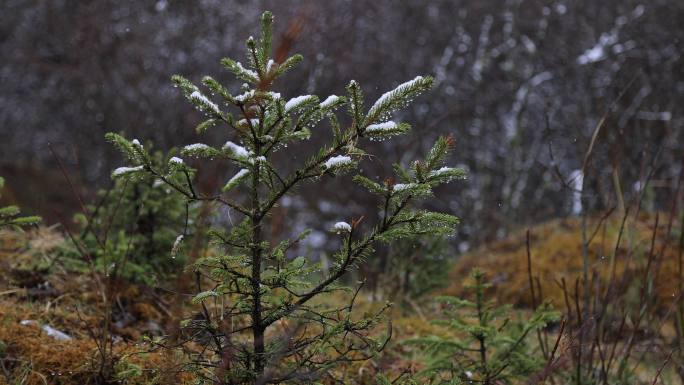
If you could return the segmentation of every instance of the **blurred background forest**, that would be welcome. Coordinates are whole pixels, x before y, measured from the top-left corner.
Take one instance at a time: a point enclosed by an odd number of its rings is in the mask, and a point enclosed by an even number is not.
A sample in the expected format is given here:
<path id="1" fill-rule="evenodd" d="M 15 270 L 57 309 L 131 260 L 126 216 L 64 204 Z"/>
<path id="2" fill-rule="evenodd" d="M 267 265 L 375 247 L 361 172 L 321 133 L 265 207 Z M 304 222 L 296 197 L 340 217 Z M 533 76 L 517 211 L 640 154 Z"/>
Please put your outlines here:
<path id="1" fill-rule="evenodd" d="M 606 115 L 585 180 L 586 205 L 599 210 L 617 205 L 640 191 L 646 165 L 656 164 L 646 204 L 656 209 L 667 203 L 658 197 L 671 192 L 682 165 L 684 77 L 684 2 L 671 0 L 637 1 L 351 1 L 208 1 L 5 1 L 0 15 L 0 153 L 1 171 L 21 194 L 4 194 L 30 211 L 39 212 L 53 223 L 77 204 L 59 172 L 49 142 L 83 191 L 92 192 L 108 184 L 110 170 L 122 161 L 102 136 L 110 130 L 153 142 L 160 150 L 197 140 L 192 128 L 202 117 L 171 87 L 170 74 L 179 73 L 197 82 L 204 73 L 225 73 L 220 80 L 236 88 L 240 84 L 219 68 L 218 60 L 223 56 L 242 57 L 242 42 L 253 32 L 249 25 L 265 9 L 271 9 L 278 20 L 274 44 L 280 56 L 298 52 L 305 56 L 304 64 L 280 86 L 287 97 L 313 92 L 323 95 L 341 92 L 348 78 L 358 80 L 371 100 L 399 82 L 424 72 L 436 77 L 436 89 L 411 107 L 401 119 L 416 123 L 410 138 L 377 145 L 390 163 L 424 153 L 439 133 L 451 133 L 457 141 L 454 160 L 469 171 L 469 182 L 452 186 L 432 208 L 454 212 L 464 219 L 457 241 L 461 252 L 483 242 L 505 236 L 513 227 L 576 213 L 580 208 L 576 192 L 584 157 L 599 119 Z M 302 223 L 330 219 L 341 209 L 358 216 L 364 212 L 364 199 L 357 189 L 341 189 L 334 179 L 326 183 L 324 198 L 290 202 Z M 220 183 L 227 176 L 203 169 L 204 184 Z M 619 186 L 624 197 L 616 196 L 614 186 Z M 372 170 L 383 176 L 391 170 Z M 66 207 L 53 207 L 56 199 Z"/>
<path id="2" fill-rule="evenodd" d="M 244 61 L 244 40 L 258 32 L 257 21 L 265 9 L 274 14 L 273 55 L 277 63 L 298 52 L 305 60 L 274 87 L 287 100 L 303 94 L 343 95 L 350 79 L 358 80 L 368 104 L 416 74 L 434 76 L 434 87 L 392 118 L 413 125 L 409 135 L 363 146 L 374 156 L 363 159 L 362 173 L 383 180 L 394 175 L 391 164 L 424 158 L 440 135 L 453 137 L 453 150 L 446 164 L 467 170 L 467 179 L 438 187 L 423 208 L 461 217 L 455 237 L 415 239 L 379 246 L 375 254 L 339 280 L 347 284 L 369 277 L 357 290 L 364 311 L 394 300 L 401 305 L 391 311 L 396 332 L 383 357 L 330 370 L 330 378 L 358 378 L 350 383 L 372 383 L 382 372 L 397 380 L 431 365 L 430 350 L 409 347 L 412 338 L 436 335 L 462 342 L 463 330 L 446 332 L 428 321 L 450 316 L 434 300 L 442 294 L 468 296 L 467 275 L 478 266 L 489 275 L 496 304 L 514 305 L 515 314 L 530 315 L 548 300 L 558 313 L 523 333 L 520 341 L 530 338 L 535 364 L 517 378 L 542 383 L 550 376 L 580 384 L 641 383 L 684 381 L 684 215 L 684 0 L 500 0 L 154 1 L 4 0 L 0 6 L 0 174 L 7 182 L 1 187 L 0 210 L 18 215 L 5 205 L 19 205 L 23 213 L 40 215 L 46 225 L 0 235 L 0 322 L 0 366 L 6 378 L 31 378 L 30 384 L 69 372 L 69 381 L 82 384 L 95 373 L 100 382 L 184 372 L 165 369 L 193 362 L 169 360 L 162 351 L 140 358 L 135 352 L 143 335 L 182 338 L 183 320 L 211 320 L 202 300 L 187 301 L 207 283 L 181 267 L 216 249 L 204 244 L 209 223 L 233 230 L 236 210 L 209 205 L 186 205 L 185 199 L 150 176 L 140 183 L 111 179 L 112 169 L 128 165 L 104 135 L 113 131 L 162 151 L 200 141 L 219 146 L 235 135 L 218 126 L 200 137 L 194 129 L 206 117 L 172 85 L 171 74 L 181 74 L 196 84 L 208 73 L 237 94 L 241 84 L 218 63 L 225 56 Z M 269 216 L 269 239 L 294 238 L 307 227 L 314 230 L 291 251 L 321 264 L 320 275 L 332 271 L 340 234 L 330 230 L 334 222 L 376 213 L 376 201 L 345 177 L 324 176 L 284 197 Z M 224 161 L 201 162 L 185 158 L 198 171 L 195 184 L 201 196 L 219 190 L 233 174 Z M 273 155 L 273 163 L 291 172 L 329 139 L 326 125 L 310 139 Z M 238 201 L 248 195 L 233 189 L 223 195 Z M 40 322 L 66 335 L 39 333 Z M 210 308 L 223 319 L 223 304 Z M 169 163 L 160 153 L 153 162 Z"/>

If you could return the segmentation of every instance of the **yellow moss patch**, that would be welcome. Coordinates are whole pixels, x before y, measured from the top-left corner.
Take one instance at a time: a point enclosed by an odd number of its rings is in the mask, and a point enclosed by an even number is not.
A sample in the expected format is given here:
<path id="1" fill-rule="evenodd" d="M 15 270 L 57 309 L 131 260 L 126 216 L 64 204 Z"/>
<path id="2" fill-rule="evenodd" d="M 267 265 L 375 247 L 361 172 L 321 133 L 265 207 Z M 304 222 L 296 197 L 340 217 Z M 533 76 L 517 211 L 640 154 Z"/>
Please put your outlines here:
<path id="1" fill-rule="evenodd" d="M 7 231 L 0 233 L 0 356 L 4 369 L 0 384 L 8 373 L 12 383 L 80 385 L 103 383 L 99 377 L 101 358 L 94 336 L 100 333 L 105 312 L 101 291 L 102 276 L 69 272 L 56 265 L 49 274 L 35 270 L 36 262 L 47 257 L 63 240 L 54 229 L 42 229 L 21 233 Z M 119 319 L 130 320 L 122 326 L 112 325 L 113 343 L 107 356 L 107 381 L 114 383 L 139 384 L 190 384 L 194 379 L 187 373 L 177 373 L 183 363 L 175 351 L 148 352 L 149 346 L 136 343 L 149 323 L 163 324 L 167 320 L 159 309 L 161 298 L 150 294 L 151 289 L 121 282 L 112 282 L 109 290 L 112 309 Z M 17 273 L 34 273 L 41 286 L 16 287 Z M 71 340 L 61 341 L 46 334 L 42 327 L 43 323 L 70 336 Z M 122 311 L 128 313 L 126 317 L 121 316 Z"/>
<path id="2" fill-rule="evenodd" d="M 20 321 L 30 319 L 35 321 L 38 315 L 20 305 L 3 303 L 0 306 L 0 341 L 2 345 L 2 357 L 6 366 L 15 376 L 23 378 L 26 385 L 53 384 L 77 385 L 93 383 L 97 377 L 100 359 L 95 341 L 89 338 L 76 338 L 66 341 L 61 341 L 49 336 L 36 324 L 23 325 Z M 155 352 L 151 353 L 137 354 L 139 350 L 133 343 L 115 343 L 112 362 L 121 371 L 136 366 L 135 374 L 131 374 L 126 383 L 133 384 L 142 384 L 165 383 L 159 379 L 164 375 L 173 377 L 174 383 L 183 384 L 191 381 L 188 375 L 177 375 L 164 369 L 175 363 L 165 354 Z"/>
<path id="3" fill-rule="evenodd" d="M 576 218 L 554 220 L 530 228 L 532 274 L 539 283 L 543 297 L 558 307 L 565 307 L 564 293 L 560 284 L 564 279 L 571 297 L 575 294 L 576 282 L 579 278 L 579 289 L 582 294 L 583 258 L 581 219 Z M 589 276 L 599 277 L 598 282 L 603 291 L 614 271 L 616 279 L 642 276 L 648 257 L 655 224 L 655 214 L 643 214 L 636 218 L 631 215 L 627 219 L 620 244 L 612 260 L 623 217 L 615 214 L 601 223 L 599 218 L 589 218 L 587 226 L 587 238 L 596 232 L 588 248 Z M 463 295 L 463 282 L 474 267 L 478 267 L 487 272 L 497 299 L 500 303 L 511 303 L 522 306 L 530 306 L 532 302 L 528 274 L 527 252 L 525 231 L 521 231 L 501 241 L 495 242 L 463 256 L 458 260 L 450 273 L 452 283 L 443 293 L 453 295 Z M 670 235 L 666 234 L 668 217 L 661 213 L 656 235 L 651 275 L 663 307 L 671 304 L 678 291 L 678 259 L 677 240 L 680 224 L 674 223 Z M 593 280 L 592 288 L 596 288 L 597 280 Z"/>

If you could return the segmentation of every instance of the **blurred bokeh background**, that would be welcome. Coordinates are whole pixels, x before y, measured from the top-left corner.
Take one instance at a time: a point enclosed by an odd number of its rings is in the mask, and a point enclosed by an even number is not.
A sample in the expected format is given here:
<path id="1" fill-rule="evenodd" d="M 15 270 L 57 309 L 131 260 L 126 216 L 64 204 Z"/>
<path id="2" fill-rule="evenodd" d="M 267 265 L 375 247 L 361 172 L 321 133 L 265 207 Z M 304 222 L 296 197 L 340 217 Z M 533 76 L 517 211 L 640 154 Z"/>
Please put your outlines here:
<path id="1" fill-rule="evenodd" d="M 469 180 L 452 184 L 438 192 L 431 208 L 453 212 L 464 220 L 455 244 L 461 252 L 531 223 L 576 214 L 579 209 L 601 210 L 616 206 L 638 194 L 644 194 L 644 205 L 656 210 L 667 205 L 682 167 L 684 148 L 684 2 L 677 0 L 608 0 L 596 1 L 548 0 L 392 1 L 388 0 L 268 1 L 149 1 L 3 0 L 0 10 L 0 173 L 7 178 L 9 187 L 3 198 L 45 216 L 51 224 L 69 217 L 79 204 L 60 170 L 61 161 L 73 184 L 86 196 L 110 184 L 109 172 L 124 161 L 103 137 L 110 130 L 153 143 L 159 150 L 199 141 L 222 143 L 229 132 L 217 129 L 201 140 L 193 129 L 202 117 L 171 85 L 170 76 L 176 72 L 198 82 L 203 74 L 211 74 L 235 91 L 240 85 L 218 63 L 224 55 L 244 61 L 243 40 L 258 33 L 258 17 L 265 8 L 276 16 L 275 58 L 301 52 L 306 61 L 275 87 L 286 97 L 309 93 L 321 95 L 342 94 L 349 79 L 360 81 L 368 103 L 392 87 L 419 74 L 432 74 L 437 86 L 397 118 L 412 123 L 415 130 L 406 138 L 372 145 L 384 162 L 367 161 L 365 167 L 379 175 L 391 176 L 390 162 L 405 162 L 424 153 L 439 134 L 450 133 L 456 140 L 456 151 L 449 163 L 467 168 Z M 346 217 L 362 215 L 375 205 L 361 189 L 350 188 L 347 179 L 331 178 L 287 202 L 295 218 L 292 227 L 326 223 L 344 213 Z M 205 188 L 222 184 L 230 172 L 206 167 L 199 174 Z M 321 142 L 314 138 L 305 146 L 280 155 L 285 162 L 301 160 Z M 580 172 L 595 129 L 603 118 L 587 168 Z M 579 202 L 576 190 L 584 177 L 584 202 Z M 648 192 L 642 189 L 644 178 L 650 178 Z"/>

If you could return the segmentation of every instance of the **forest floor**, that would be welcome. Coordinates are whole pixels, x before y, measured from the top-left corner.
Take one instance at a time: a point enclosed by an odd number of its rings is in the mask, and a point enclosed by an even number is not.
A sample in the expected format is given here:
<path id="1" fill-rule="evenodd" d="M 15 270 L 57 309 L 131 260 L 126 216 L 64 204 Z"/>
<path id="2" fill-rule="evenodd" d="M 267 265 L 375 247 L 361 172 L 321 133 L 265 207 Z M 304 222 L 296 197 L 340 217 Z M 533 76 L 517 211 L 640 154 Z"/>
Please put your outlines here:
<path id="1" fill-rule="evenodd" d="M 50 254 L 67 239 L 55 228 L 43 228 L 25 233 L 0 232 L 0 371 L 0 385 L 7 378 L 22 378 L 21 384 L 88 384 L 103 370 L 124 384 L 191 383 L 192 377 L 181 370 L 187 362 L 176 352 L 150 348 L 150 344 L 142 342 L 144 336 L 154 337 L 174 333 L 180 320 L 195 311 L 187 299 L 167 290 L 154 289 L 143 285 L 121 282 L 113 284 L 106 299 L 99 287 L 102 277 L 65 270 Z M 569 297 L 574 297 L 582 287 L 574 284 L 583 274 L 581 223 L 578 218 L 551 221 L 531 228 L 529 238 L 522 232 L 463 255 L 455 263 L 451 271 L 451 285 L 433 294 L 462 295 L 464 278 L 472 268 L 477 266 L 488 272 L 493 285 L 491 292 L 499 303 L 515 305 L 523 314 L 542 301 L 549 301 L 558 309 L 573 312 Z M 591 271 L 602 276 L 634 274 L 629 260 L 642 258 L 653 239 L 658 250 L 666 225 L 656 228 L 654 237 L 654 216 L 645 214 L 636 219 L 628 231 L 620 230 L 620 219 L 592 220 L 588 227 L 593 235 L 590 243 Z M 437 334 L 450 335 L 447 330 L 429 322 L 439 315 L 439 307 L 428 298 L 418 308 L 397 306 L 392 311 L 392 341 L 380 358 L 344 368 L 356 383 L 371 383 L 377 370 L 396 374 L 408 369 L 420 371 L 421 363 L 400 343 L 407 338 Z M 676 249 L 663 247 L 658 269 L 660 277 L 654 287 L 661 299 L 658 311 L 667 312 L 676 301 L 672 296 L 676 291 Z M 673 338 L 674 327 L 669 321 L 659 326 L 659 338 Z M 644 378 L 652 378 L 656 363 L 644 365 Z M 378 306 L 365 296 L 360 305 L 362 310 Z M 628 241 L 613 254 L 617 236 L 625 237 Z M 537 297 L 532 298 L 530 287 L 530 271 L 536 283 Z M 107 318 L 111 320 L 109 331 L 103 328 Z M 111 365 L 103 365 L 102 357 L 109 357 Z"/>

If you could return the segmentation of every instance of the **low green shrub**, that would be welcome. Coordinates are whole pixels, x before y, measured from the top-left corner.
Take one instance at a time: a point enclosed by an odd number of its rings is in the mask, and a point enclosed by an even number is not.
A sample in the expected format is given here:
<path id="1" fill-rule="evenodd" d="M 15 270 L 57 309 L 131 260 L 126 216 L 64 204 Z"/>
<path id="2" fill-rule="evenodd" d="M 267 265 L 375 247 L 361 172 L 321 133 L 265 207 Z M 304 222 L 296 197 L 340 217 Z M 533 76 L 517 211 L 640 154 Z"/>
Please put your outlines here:
<path id="1" fill-rule="evenodd" d="M 71 250 L 67 263 L 71 268 L 82 269 L 88 268 L 87 260 L 83 258 L 84 254 L 93 262 L 98 270 L 114 277 L 146 284 L 153 284 L 158 278 L 168 276 L 181 270 L 185 262 L 183 255 L 176 255 L 172 250 L 180 234 L 186 234 L 189 221 L 195 211 L 178 192 L 149 175 L 139 175 L 135 177 L 115 178 L 114 183 L 110 189 L 100 191 L 95 203 L 87 205 L 87 213 L 80 213 L 75 216 L 80 232 L 76 237 L 76 242 L 81 250 Z M 156 152 L 149 159 L 155 164 L 167 164 L 176 152 L 172 151 L 167 154 Z M 185 175 L 175 175 L 171 178 L 183 178 Z"/>

